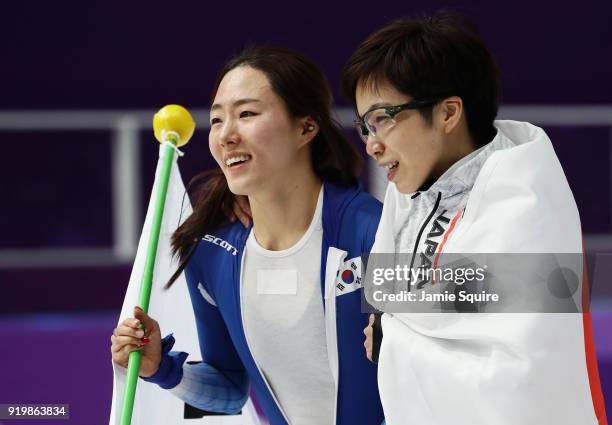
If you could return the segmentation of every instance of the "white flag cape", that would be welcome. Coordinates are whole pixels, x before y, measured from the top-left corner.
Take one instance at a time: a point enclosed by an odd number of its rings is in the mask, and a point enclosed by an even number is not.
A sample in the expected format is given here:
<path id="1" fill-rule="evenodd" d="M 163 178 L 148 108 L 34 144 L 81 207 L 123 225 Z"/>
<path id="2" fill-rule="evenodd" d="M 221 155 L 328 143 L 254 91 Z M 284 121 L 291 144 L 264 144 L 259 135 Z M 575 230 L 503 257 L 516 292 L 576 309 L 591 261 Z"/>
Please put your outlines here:
<path id="1" fill-rule="evenodd" d="M 378 382 L 387 425 L 534 425 L 538 424 L 577 425 L 607 424 L 598 379 L 589 315 L 577 313 L 449 313 L 443 314 L 400 313 L 382 316 L 383 337 L 378 364 Z M 463 217 L 445 248 L 445 252 L 466 253 L 583 253 L 578 212 L 569 186 L 551 143 L 543 130 L 529 124 L 510 121 L 497 121 L 496 126 L 515 143 L 515 147 L 493 153 L 484 165 L 475 182 Z M 381 221 L 372 252 L 395 252 L 395 239 L 404 196 L 391 183 L 387 189 Z"/>
<path id="2" fill-rule="evenodd" d="M 173 332 L 176 342 L 172 350 L 183 351 L 189 353 L 188 361 L 200 361 L 199 355 L 200 351 L 193 310 L 183 273 L 170 290 L 165 291 L 163 287 L 178 266 L 176 261 L 172 260 L 170 252 L 170 239 L 172 234 L 183 220 L 191 214 L 191 207 L 188 197 L 184 196 L 185 190 L 175 156 L 172 167 L 155 264 L 150 304 L 148 314 L 158 322 L 163 336 Z M 139 379 L 137 387 L 131 424 L 136 425 L 199 424 L 212 425 L 261 425 L 250 398 L 240 414 L 228 416 L 208 416 L 198 419 L 184 419 L 185 403 L 174 395 L 156 385 Z M 155 181 L 133 268 L 127 289 L 118 323 L 129 317 L 133 317 L 133 309 L 138 303 L 140 287 L 146 256 L 154 205 L 157 194 L 161 169 L 163 146 L 161 146 Z M 114 380 L 112 402 L 109 425 L 119 425 L 128 370 L 113 364 Z"/>

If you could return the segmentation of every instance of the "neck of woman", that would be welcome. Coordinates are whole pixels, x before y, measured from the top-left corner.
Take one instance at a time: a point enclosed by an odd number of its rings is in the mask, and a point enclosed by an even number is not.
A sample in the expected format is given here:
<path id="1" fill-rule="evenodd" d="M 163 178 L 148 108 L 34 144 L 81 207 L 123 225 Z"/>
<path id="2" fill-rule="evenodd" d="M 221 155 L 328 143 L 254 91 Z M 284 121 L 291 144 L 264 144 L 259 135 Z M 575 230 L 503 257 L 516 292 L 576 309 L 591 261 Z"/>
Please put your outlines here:
<path id="1" fill-rule="evenodd" d="M 299 241 L 307 230 L 312 221 L 315 212 L 322 183 L 316 174 L 310 169 L 298 177 L 294 173 L 276 184 L 270 184 L 270 189 L 249 197 L 253 221 L 253 232 L 258 243 L 265 249 L 276 251 L 284 250 L 289 248 Z"/>
<path id="2" fill-rule="evenodd" d="M 470 136 L 466 128 L 464 132 L 458 132 L 459 134 L 446 142 L 445 154 L 434 167 L 431 173 L 418 190 L 427 190 L 452 166 L 457 162 L 477 149 L 475 142 Z"/>

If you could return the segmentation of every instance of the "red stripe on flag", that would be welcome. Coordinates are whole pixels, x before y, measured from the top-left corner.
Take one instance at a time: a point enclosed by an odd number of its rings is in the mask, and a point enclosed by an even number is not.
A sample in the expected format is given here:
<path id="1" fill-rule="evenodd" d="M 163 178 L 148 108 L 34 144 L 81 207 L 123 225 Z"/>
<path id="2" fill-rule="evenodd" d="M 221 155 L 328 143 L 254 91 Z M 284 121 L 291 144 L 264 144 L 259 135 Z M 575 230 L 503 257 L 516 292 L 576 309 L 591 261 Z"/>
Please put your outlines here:
<path id="1" fill-rule="evenodd" d="M 601 386 L 592 328 L 592 319 L 589 306 L 590 298 L 586 258 L 584 254 L 584 241 L 583 244 L 583 282 L 582 295 L 583 317 L 583 323 L 585 346 L 585 351 L 589 383 L 595 414 L 598 420 L 598 425 L 608 425 L 604 398 Z"/>
<path id="2" fill-rule="evenodd" d="M 451 222 L 451 223 L 447 231 L 444 236 L 442 241 L 440 245 L 434 261 L 433 268 L 436 269 L 437 267 L 438 262 L 440 254 L 441 254 L 445 244 L 446 244 L 448 238 L 454 229 L 457 222 L 464 209 L 460 209 L 455 216 Z"/>

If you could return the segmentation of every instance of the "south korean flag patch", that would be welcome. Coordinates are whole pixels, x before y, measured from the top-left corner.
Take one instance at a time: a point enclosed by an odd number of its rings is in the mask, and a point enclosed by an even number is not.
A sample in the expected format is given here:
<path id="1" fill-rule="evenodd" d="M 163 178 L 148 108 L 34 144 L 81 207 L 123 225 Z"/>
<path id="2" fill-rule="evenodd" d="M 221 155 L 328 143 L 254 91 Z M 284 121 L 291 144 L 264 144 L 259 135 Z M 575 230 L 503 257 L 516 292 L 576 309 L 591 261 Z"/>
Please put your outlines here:
<path id="1" fill-rule="evenodd" d="M 338 296 L 346 294 L 362 288 L 362 264 L 361 257 L 355 257 L 344 262 L 341 266 L 337 274 L 336 283 L 336 296 Z"/>

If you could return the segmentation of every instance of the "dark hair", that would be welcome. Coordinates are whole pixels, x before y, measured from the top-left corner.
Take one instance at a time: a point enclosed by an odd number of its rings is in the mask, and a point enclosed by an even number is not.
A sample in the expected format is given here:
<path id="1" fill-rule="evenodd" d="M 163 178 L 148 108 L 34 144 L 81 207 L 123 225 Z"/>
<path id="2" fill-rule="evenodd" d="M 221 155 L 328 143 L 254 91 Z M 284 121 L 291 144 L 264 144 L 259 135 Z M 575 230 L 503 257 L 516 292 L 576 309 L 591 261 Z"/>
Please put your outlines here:
<path id="1" fill-rule="evenodd" d="M 288 49 L 263 46 L 253 46 L 245 49 L 226 64 L 219 74 L 210 99 L 213 99 L 224 76 L 233 69 L 242 66 L 248 66 L 263 72 L 266 76 L 273 90 L 284 102 L 291 117 L 298 118 L 309 116 L 319 125 L 319 131 L 310 143 L 312 166 L 315 173 L 322 180 L 345 186 L 357 184 L 359 174 L 361 170 L 361 157 L 353 144 L 346 136 L 340 126 L 331 116 L 332 96 L 325 76 L 317 65 L 302 55 Z M 166 285 L 166 289 L 177 279 L 195 252 L 197 244 L 204 234 L 228 222 L 234 199 L 221 169 L 203 172 L 193 179 L 189 186 L 194 186 L 203 181 L 194 197 L 193 212 L 175 232 L 172 237 L 172 253 L 179 256 L 180 266 Z"/>
<path id="2" fill-rule="evenodd" d="M 457 96 L 462 99 L 469 131 L 477 147 L 483 146 L 492 140 L 496 133 L 493 122 L 497 114 L 501 95 L 498 69 L 490 52 L 463 16 L 452 12 L 441 11 L 430 17 L 419 19 L 402 19 L 390 23 L 366 39 L 350 57 L 343 70 L 342 85 L 344 94 L 354 103 L 357 86 L 361 84 L 372 85 L 385 81 L 389 82 L 395 89 L 417 100 L 436 99 L 442 100 L 447 97 Z M 431 125 L 433 105 L 419 110 L 424 119 Z"/>

